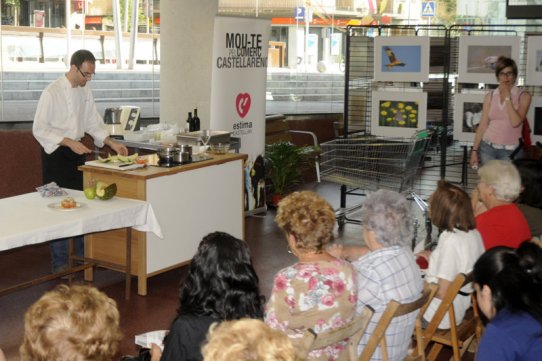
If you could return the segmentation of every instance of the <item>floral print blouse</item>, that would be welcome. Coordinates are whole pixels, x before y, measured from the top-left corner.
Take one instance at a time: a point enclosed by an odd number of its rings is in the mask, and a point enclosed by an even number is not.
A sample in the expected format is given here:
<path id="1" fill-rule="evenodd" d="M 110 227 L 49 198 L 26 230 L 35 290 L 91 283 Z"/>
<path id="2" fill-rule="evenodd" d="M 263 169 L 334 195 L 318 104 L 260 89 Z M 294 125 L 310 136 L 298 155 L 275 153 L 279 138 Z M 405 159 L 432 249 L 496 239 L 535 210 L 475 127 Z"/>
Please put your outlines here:
<path id="1" fill-rule="evenodd" d="M 332 261 L 302 262 L 295 264 L 280 271 L 275 275 L 273 288 L 271 296 L 266 306 L 265 322 L 271 327 L 285 332 L 296 345 L 296 339 L 300 340 L 306 329 L 311 328 L 317 333 L 338 328 L 351 321 L 356 313 L 356 306 L 357 292 L 355 276 L 356 274 L 351 264 L 343 260 L 336 259 Z M 308 360 L 348 360 L 347 342 L 343 341 L 337 344 L 311 351 L 308 356 Z"/>

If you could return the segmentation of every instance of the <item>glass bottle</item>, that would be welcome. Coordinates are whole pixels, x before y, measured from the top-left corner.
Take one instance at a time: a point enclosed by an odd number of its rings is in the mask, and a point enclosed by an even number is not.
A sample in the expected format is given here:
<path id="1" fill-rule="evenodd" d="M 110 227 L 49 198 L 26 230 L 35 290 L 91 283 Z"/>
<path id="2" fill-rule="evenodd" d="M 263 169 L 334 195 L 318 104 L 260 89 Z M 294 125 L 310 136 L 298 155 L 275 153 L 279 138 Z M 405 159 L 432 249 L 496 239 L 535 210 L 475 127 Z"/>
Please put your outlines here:
<path id="1" fill-rule="evenodd" d="M 192 116 L 192 112 L 188 112 L 188 118 L 187 118 L 185 127 L 186 131 L 190 132 L 193 131 L 194 123 Z"/>
<path id="2" fill-rule="evenodd" d="M 194 111 L 193 124 L 194 122 L 194 131 L 199 131 L 200 129 L 200 119 L 197 114 L 197 108 L 195 108 Z"/>

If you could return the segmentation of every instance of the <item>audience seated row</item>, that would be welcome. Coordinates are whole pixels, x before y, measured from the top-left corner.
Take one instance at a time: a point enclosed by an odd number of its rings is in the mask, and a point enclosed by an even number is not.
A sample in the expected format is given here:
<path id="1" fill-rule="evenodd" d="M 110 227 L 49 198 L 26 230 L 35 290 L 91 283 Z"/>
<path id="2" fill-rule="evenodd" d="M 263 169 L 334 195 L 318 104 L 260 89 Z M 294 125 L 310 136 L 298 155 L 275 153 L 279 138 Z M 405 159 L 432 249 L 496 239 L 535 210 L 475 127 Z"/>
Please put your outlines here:
<path id="1" fill-rule="evenodd" d="M 290 252 L 300 261 L 278 272 L 275 277 L 272 293 L 264 311 L 264 301 L 246 243 L 222 232 L 211 233 L 202 240 L 180 291 L 180 308 L 165 340 L 163 354 L 155 344 L 152 350 L 152 360 L 303 360 L 350 360 L 348 338 L 334 344 L 308 351 L 304 338 L 308 330 L 317 335 L 347 328 L 364 309 L 367 327 L 358 346 L 358 355 L 363 354 L 364 360 L 404 360 L 411 345 L 413 331 L 422 336 L 422 315 L 430 329 L 455 329 L 471 305 L 470 278 L 456 287 L 457 275 L 471 273 L 480 308 L 491 321 L 480 345 L 480 360 L 494 359 L 494 338 L 519 355 L 524 351 L 528 339 L 539 353 L 542 341 L 533 337 L 542 331 L 541 291 L 542 271 L 542 250 L 531 243 L 522 244 L 518 249 L 495 247 L 484 253 L 483 239 L 489 249 L 483 230 L 478 227 L 480 216 L 475 219 L 469 196 L 460 188 L 442 180 L 429 200 L 430 219 L 441 231 L 436 249 L 418 254 L 429 259 L 424 281 L 438 284 L 433 288 L 434 300 L 424 289 L 423 275 L 409 246 L 413 235 L 413 217 L 410 204 L 401 194 L 381 189 L 365 199 L 362 214 L 364 247 L 330 246 L 335 222 L 335 212 L 329 203 L 313 192 L 295 192 L 279 202 L 276 222 L 284 230 Z M 61 286 L 45 295 L 29 309 L 25 319 L 25 335 L 21 349 L 21 360 L 112 360 L 116 355 L 120 338 L 115 302 L 94 288 L 82 286 Z M 520 192 L 519 174 L 511 162 L 490 161 L 479 170 L 481 181 L 471 203 L 478 208 L 478 198 L 489 212 L 512 203 Z M 439 318 L 437 326 L 430 323 L 442 307 L 442 299 L 450 303 L 452 317 Z M 525 326 L 518 341 L 505 338 L 515 329 L 510 320 Z M 523 179 L 522 201 L 536 199 L 529 191 L 528 181 Z M 418 337 L 418 356 L 433 338 Z M 376 341 L 370 336 L 379 332 L 381 337 Z M 526 361 L 540 353 L 527 354 Z M 450 323 L 455 313 L 455 324 Z"/>

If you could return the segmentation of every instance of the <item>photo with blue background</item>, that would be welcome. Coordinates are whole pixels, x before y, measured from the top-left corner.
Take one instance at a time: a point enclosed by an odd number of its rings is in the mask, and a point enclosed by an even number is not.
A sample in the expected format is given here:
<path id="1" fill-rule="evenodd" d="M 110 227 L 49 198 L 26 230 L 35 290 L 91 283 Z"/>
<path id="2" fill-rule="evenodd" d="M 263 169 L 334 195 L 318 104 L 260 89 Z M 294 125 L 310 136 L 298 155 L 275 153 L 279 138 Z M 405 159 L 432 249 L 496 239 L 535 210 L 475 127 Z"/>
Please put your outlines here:
<path id="1" fill-rule="evenodd" d="M 386 45 L 381 48 L 382 57 L 381 68 L 381 72 L 394 72 L 398 73 L 409 72 L 421 72 L 421 46 L 417 45 L 407 45 L 403 46 L 399 45 Z M 398 63 L 403 64 L 403 65 L 390 66 L 390 60 L 385 48 L 390 48 L 394 55 Z"/>

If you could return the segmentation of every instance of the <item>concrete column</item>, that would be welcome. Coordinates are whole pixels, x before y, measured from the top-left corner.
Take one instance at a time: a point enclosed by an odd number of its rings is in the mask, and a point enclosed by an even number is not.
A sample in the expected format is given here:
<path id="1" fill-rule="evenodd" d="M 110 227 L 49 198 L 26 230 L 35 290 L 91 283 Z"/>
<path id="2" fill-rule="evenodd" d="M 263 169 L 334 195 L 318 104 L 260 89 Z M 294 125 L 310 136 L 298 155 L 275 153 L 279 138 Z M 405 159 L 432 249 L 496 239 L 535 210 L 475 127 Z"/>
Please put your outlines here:
<path id="1" fill-rule="evenodd" d="M 297 29 L 299 28 L 295 26 L 290 26 L 288 29 L 288 39 L 287 43 L 288 51 L 288 67 L 291 69 L 297 69 L 297 60 L 298 54 L 297 49 L 298 45 L 297 42 L 303 40 L 298 38 Z"/>
<path id="2" fill-rule="evenodd" d="M 218 0 L 162 0 L 160 4 L 161 22 L 161 33 L 160 100 L 160 122 L 164 123 L 177 124 L 186 120 L 187 113 L 197 107 L 198 115 L 201 119 L 201 128 L 209 128 L 212 61 L 212 49 L 214 18 L 218 11 Z"/>

